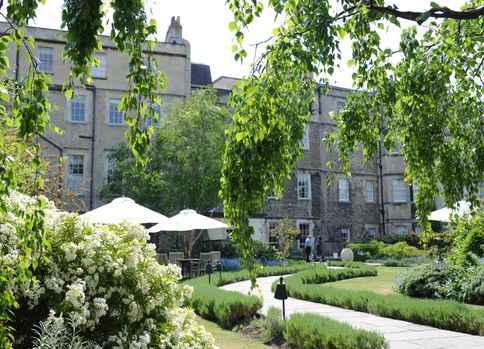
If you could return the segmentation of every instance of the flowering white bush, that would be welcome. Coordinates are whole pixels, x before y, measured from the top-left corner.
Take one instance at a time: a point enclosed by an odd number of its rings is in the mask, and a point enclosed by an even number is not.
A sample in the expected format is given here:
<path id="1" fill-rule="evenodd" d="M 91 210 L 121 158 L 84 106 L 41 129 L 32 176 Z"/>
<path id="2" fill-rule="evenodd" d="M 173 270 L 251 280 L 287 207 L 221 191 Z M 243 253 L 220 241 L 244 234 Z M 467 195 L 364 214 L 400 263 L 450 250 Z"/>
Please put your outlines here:
<path id="1" fill-rule="evenodd" d="M 181 276 L 179 268 L 173 265 L 163 266 L 156 261 L 154 245 L 147 243 L 149 236 L 143 227 L 134 225 L 94 226 L 82 221 L 77 215 L 59 211 L 49 202 L 43 210 L 45 231 L 43 249 L 26 246 L 20 236 L 29 232 L 29 217 L 35 214 L 36 200 L 15 192 L 5 200 L 9 213 L 0 216 L 0 265 L 15 270 L 19 262 L 32 264 L 33 275 L 17 279 L 12 288 L 20 307 L 15 312 L 15 323 L 17 346 L 22 347 L 21 343 L 30 343 L 32 326 L 48 317 L 50 311 L 68 316 L 84 337 L 103 347 L 122 348 L 214 348 L 213 338 L 194 322 L 191 311 L 181 308 L 191 294 L 191 288 L 177 283 Z"/>

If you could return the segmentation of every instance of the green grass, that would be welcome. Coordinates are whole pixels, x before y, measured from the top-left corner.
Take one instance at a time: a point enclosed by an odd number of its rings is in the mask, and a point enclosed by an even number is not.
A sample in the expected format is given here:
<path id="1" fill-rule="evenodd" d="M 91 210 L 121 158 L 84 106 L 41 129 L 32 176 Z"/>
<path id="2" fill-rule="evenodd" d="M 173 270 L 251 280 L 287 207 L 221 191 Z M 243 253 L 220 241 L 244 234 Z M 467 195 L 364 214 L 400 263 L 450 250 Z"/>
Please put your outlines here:
<path id="1" fill-rule="evenodd" d="M 263 344 L 257 340 L 246 337 L 236 332 L 225 330 L 220 327 L 215 323 L 208 321 L 198 317 L 198 322 L 205 327 L 207 331 L 211 333 L 215 339 L 216 344 L 219 348 L 224 349 L 270 349 L 271 347 Z"/>
<path id="2" fill-rule="evenodd" d="M 391 294 L 395 294 L 394 287 L 397 276 L 409 268 L 395 267 L 377 267 L 378 274 L 377 276 L 361 277 L 339 281 L 322 284 L 321 287 L 329 287 L 341 289 L 346 289 L 364 291 L 371 291 L 380 294 L 386 295 Z"/>

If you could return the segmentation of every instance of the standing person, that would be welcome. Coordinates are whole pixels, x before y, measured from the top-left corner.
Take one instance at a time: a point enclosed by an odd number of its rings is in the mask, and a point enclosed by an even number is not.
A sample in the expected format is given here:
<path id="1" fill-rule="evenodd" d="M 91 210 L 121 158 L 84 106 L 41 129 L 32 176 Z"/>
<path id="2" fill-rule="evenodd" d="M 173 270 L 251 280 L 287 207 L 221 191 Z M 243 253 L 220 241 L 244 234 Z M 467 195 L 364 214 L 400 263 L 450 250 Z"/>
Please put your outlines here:
<path id="1" fill-rule="evenodd" d="M 312 247 L 312 241 L 311 236 L 307 236 L 305 241 L 304 246 L 306 257 L 306 262 L 310 262 L 310 258 Z"/>
<path id="2" fill-rule="evenodd" d="M 322 238 L 323 237 L 319 236 L 316 243 L 316 254 L 318 259 L 321 260 L 322 258 L 322 242 Z"/>

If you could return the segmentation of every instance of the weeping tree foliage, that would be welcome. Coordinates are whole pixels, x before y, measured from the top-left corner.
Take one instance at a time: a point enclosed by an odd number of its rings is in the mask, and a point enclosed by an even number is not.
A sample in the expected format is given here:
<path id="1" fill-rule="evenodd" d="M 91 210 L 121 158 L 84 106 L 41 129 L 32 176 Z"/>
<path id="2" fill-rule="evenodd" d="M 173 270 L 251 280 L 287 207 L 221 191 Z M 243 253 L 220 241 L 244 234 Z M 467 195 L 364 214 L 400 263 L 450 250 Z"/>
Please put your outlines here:
<path id="1" fill-rule="evenodd" d="M 244 34 L 252 22 L 264 12 L 266 6 L 274 11 L 283 22 L 264 43 L 267 49 L 254 63 L 252 74 L 234 93 L 231 104 L 235 111 L 225 151 L 221 194 L 224 200 L 226 214 L 237 231 L 233 235 L 243 248 L 244 256 L 251 262 L 251 230 L 247 219 L 265 203 L 265 197 L 274 189 L 280 193 L 286 178 L 290 176 L 301 153 L 298 143 L 309 114 L 312 86 L 310 79 L 320 77 L 326 84 L 341 60 L 341 46 L 344 39 L 351 42 L 352 58 L 348 63 L 354 69 L 353 82 L 357 91 L 349 97 L 346 107 L 335 116 L 337 130 L 325 141 L 338 150 L 341 169 L 349 175 L 352 152 L 362 151 L 366 160 L 373 159 L 380 146 L 381 124 L 385 124 L 382 143 L 387 150 L 401 144 L 406 167 L 406 181 L 418 185 L 417 214 L 425 219 L 437 194 L 442 196 L 449 207 L 466 195 L 474 205 L 479 205 L 477 194 L 484 175 L 483 63 L 484 39 L 484 0 L 470 0 L 460 10 L 452 10 L 433 1 L 425 12 L 399 8 L 387 0 L 226 0 L 234 16 L 229 28 L 235 33 L 234 58 L 242 61 L 247 55 L 244 46 Z M 399 28 L 402 22 L 413 24 L 400 32 L 399 46 L 396 50 L 384 46 L 381 39 L 385 29 Z"/>
<path id="2" fill-rule="evenodd" d="M 127 137 L 131 149 L 141 167 L 147 162 L 143 156 L 150 142 L 153 126 L 146 128 L 146 119 L 152 115 L 156 119 L 155 105 L 160 104 L 159 94 L 166 84 L 165 77 L 154 64 L 145 67 L 144 52 L 150 52 L 155 44 L 156 23 L 148 18 L 143 0 L 65 0 L 62 12 L 62 27 L 67 30 L 65 37 L 64 59 L 70 63 L 70 74 L 64 85 L 64 90 L 67 98 L 71 98 L 74 88 L 91 83 L 90 67 L 99 63 L 94 57 L 94 53 L 102 48 L 98 35 L 104 32 L 103 21 L 109 7 L 112 14 L 110 22 L 111 38 L 119 50 L 129 57 L 130 70 L 127 75 L 130 89 L 123 98 L 120 109 L 126 113 L 126 119 L 129 126 Z M 30 165 L 33 172 L 41 166 L 40 146 L 36 137 L 43 134 L 50 128 L 56 129 L 49 123 L 49 115 L 51 107 L 48 97 L 49 77 L 38 70 L 38 62 L 34 54 L 34 39 L 26 34 L 25 27 L 29 21 L 35 19 L 38 6 L 44 0 L 9 0 L 7 4 L 0 0 L 3 18 L 9 26 L 0 36 L 0 126 L 13 130 L 18 141 L 32 146 Z M 36 267 L 35 263 L 29 265 L 30 255 L 49 248 L 49 242 L 44 239 L 42 209 L 44 202 L 39 197 L 38 202 L 39 210 L 29 218 L 31 231 L 23 235 L 21 245 L 25 247 L 20 253 L 26 263 L 19 263 L 17 270 L 8 270 L 2 267 L 2 259 L 0 259 L 0 348 L 11 348 L 13 342 L 12 329 L 8 327 L 11 310 L 18 305 L 13 297 L 10 281 L 19 278 L 26 281 L 32 278 L 32 272 Z M 12 160 L 11 151 L 5 141 L 0 139 L 0 210 L 5 210 L 5 195 L 9 190 L 18 186 L 17 172 L 18 162 Z M 7 54 L 7 49 L 12 46 L 25 49 L 28 54 L 29 66 L 27 73 L 20 81 L 13 80 L 8 72 L 10 65 Z M 34 183 L 28 189 L 30 195 L 42 192 L 43 181 L 41 176 L 36 176 Z"/>

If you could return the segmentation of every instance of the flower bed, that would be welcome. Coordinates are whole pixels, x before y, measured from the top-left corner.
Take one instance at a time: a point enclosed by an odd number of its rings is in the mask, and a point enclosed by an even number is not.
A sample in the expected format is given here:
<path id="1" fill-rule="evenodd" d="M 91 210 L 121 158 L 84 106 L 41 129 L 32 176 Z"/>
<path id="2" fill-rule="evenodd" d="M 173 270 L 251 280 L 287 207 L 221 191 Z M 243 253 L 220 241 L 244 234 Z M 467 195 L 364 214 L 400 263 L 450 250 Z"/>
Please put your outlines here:
<path id="1" fill-rule="evenodd" d="M 484 335 L 484 310 L 476 309 L 471 309 L 464 305 L 453 301 L 431 300 L 424 299 L 420 300 L 398 295 L 379 295 L 372 292 L 335 289 L 327 287 L 321 287 L 321 283 L 336 281 L 351 277 L 350 270 L 323 270 L 314 271 L 302 271 L 295 275 L 287 277 L 286 281 L 288 293 L 292 297 L 311 301 L 374 314 L 385 317 L 397 319 L 444 329 L 474 334 Z M 353 273 L 362 269 L 353 269 Z M 359 277 L 356 272 L 353 277 Z"/>

